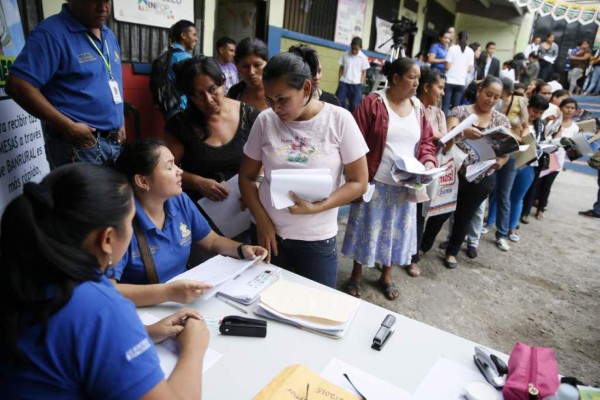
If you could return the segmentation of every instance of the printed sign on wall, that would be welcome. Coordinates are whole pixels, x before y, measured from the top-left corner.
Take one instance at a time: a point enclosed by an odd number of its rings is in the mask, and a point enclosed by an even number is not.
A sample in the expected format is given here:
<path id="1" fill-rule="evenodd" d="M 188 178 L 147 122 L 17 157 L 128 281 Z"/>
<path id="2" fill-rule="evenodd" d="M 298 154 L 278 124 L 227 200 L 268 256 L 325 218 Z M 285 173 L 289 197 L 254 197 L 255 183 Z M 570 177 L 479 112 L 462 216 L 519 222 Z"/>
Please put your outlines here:
<path id="1" fill-rule="evenodd" d="M 165 28 L 169 28 L 176 22 L 183 19 L 185 20 L 194 21 L 194 1 L 190 0 L 114 0 L 114 18 L 118 21 Z"/>
<path id="2" fill-rule="evenodd" d="M 334 41 L 337 43 L 344 44 L 349 46 L 353 37 L 361 37 L 362 39 L 366 5 L 366 0 L 339 0 L 338 3 L 335 36 Z"/>

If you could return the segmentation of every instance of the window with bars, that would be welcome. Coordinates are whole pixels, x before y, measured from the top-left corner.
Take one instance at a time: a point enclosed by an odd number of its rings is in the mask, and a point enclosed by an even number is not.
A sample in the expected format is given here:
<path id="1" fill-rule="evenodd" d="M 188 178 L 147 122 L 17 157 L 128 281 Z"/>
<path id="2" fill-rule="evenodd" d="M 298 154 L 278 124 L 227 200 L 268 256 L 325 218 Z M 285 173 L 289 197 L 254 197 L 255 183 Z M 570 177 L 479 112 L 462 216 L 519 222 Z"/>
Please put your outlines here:
<path id="1" fill-rule="evenodd" d="M 337 0 L 285 0 L 284 28 L 293 31 L 329 40 L 334 40 L 337 6 Z"/>

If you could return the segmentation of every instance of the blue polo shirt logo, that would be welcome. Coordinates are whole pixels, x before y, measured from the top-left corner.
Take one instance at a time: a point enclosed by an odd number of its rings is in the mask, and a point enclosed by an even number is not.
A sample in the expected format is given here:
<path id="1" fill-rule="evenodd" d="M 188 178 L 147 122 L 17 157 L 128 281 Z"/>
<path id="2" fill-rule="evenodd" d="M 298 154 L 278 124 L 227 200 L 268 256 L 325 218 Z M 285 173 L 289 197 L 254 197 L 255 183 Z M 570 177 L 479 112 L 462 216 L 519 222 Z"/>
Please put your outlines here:
<path id="1" fill-rule="evenodd" d="M 80 64 L 88 62 L 94 61 L 98 58 L 92 53 L 90 52 L 83 52 L 78 55 L 78 59 Z"/>
<path id="2" fill-rule="evenodd" d="M 186 246 L 190 245 L 191 241 L 191 236 L 192 232 L 191 231 L 185 223 L 181 222 L 180 221 L 180 226 L 179 226 L 182 237 L 180 244 L 182 246 Z"/>
<path id="3" fill-rule="evenodd" d="M 116 49 L 113 50 L 114 54 L 114 61 L 116 62 L 120 62 L 120 57 Z"/>

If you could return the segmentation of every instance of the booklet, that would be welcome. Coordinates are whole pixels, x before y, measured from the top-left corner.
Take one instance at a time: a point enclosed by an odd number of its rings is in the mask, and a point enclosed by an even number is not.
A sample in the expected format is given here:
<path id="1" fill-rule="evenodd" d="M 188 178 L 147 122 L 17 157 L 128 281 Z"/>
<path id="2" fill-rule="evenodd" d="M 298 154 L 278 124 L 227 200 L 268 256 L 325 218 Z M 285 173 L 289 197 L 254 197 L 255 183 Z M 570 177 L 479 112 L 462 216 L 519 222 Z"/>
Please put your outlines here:
<path id="1" fill-rule="evenodd" d="M 433 168 L 429 170 L 426 170 L 425 166 L 414 157 L 408 156 L 401 156 L 393 163 L 391 173 L 395 182 L 402 186 L 406 186 L 418 190 L 431 183 L 436 178 L 445 171 L 445 168 Z"/>
<path id="2" fill-rule="evenodd" d="M 472 150 L 476 157 L 477 162 L 485 161 L 494 159 L 497 157 L 509 154 L 520 150 L 519 142 L 508 129 L 502 126 L 501 126 L 482 131 L 482 137 L 478 139 L 469 139 L 462 142 Z"/>

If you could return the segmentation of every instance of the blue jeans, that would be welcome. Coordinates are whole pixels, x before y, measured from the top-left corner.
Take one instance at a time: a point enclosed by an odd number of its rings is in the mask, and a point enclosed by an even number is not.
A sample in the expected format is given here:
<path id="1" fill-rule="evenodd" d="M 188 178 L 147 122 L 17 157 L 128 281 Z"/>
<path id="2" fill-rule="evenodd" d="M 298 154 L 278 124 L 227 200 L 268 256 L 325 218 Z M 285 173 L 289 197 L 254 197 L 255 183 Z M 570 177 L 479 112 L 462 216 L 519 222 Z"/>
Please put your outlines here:
<path id="1" fill-rule="evenodd" d="M 328 239 L 313 241 L 307 241 L 288 239 L 284 239 L 277 235 L 276 238 L 277 242 L 278 256 L 271 255 L 271 263 L 275 265 L 327 286 L 335 288 L 337 280 L 338 260 L 337 253 L 336 236 Z M 251 241 L 254 245 L 258 243 L 257 233 L 255 224 L 251 224 L 250 231 L 251 237 Z"/>
<path id="2" fill-rule="evenodd" d="M 515 160 L 513 156 L 509 156 L 507 163 L 499 170 L 495 172 L 496 184 L 490 197 L 488 218 L 487 225 L 490 226 L 495 222 L 496 226 L 496 239 L 508 237 L 511 204 L 510 200 L 510 196 L 512 188 L 517 172 L 515 165 Z"/>
<path id="3" fill-rule="evenodd" d="M 447 116 L 449 111 L 453 108 L 461 104 L 461 100 L 465 89 L 465 85 L 446 84 L 444 91 L 444 94 L 442 102 L 442 108 L 445 115 Z"/>
<path id="4" fill-rule="evenodd" d="M 77 162 L 86 162 L 96 164 L 102 164 L 108 160 L 116 160 L 120 153 L 120 146 L 117 142 L 98 137 L 96 137 L 96 142 L 93 146 L 85 148 L 76 147 L 71 143 L 60 133 L 53 132 L 45 135 L 45 142 L 47 157 L 51 168 L 53 169 L 66 164 Z"/>
<path id="5" fill-rule="evenodd" d="M 534 167 L 530 166 L 526 166 L 523 168 L 518 170 L 516 175 L 510 195 L 510 217 L 509 226 L 511 230 L 515 230 L 519 222 L 523 207 L 523 200 L 533 181 L 535 176 Z"/>
<path id="6" fill-rule="evenodd" d="M 593 211 L 597 213 L 598 214 L 600 214 L 600 170 L 598 170 L 598 184 L 599 188 L 598 189 L 597 200 L 594 204 L 593 207 Z"/>
<path id="7" fill-rule="evenodd" d="M 357 108 L 362 99 L 362 84 L 351 84 L 345 83 L 340 81 L 338 89 L 336 94 L 342 106 L 351 112 L 356 108 Z M 347 99 L 348 105 L 346 102 Z"/>
<path id="8" fill-rule="evenodd" d="M 595 66 L 592 72 L 591 77 L 588 82 L 585 86 L 583 90 L 583 92 L 590 94 L 595 94 L 599 92 L 600 92 L 600 66 Z"/>

